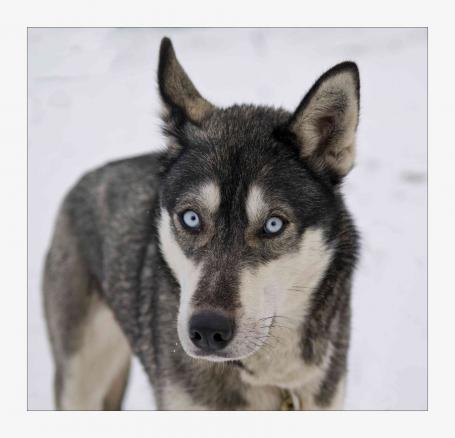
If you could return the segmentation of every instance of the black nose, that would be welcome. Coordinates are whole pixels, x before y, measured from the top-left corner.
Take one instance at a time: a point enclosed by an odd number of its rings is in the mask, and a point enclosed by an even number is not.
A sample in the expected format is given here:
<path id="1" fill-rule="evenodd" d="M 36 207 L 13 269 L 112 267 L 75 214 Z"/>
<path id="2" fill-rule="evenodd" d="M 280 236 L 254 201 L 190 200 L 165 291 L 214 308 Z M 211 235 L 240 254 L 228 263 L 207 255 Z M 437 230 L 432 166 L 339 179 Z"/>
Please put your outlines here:
<path id="1" fill-rule="evenodd" d="M 211 312 L 202 312 L 194 315 L 191 317 L 189 326 L 190 336 L 193 343 L 202 350 L 208 352 L 221 350 L 226 347 L 233 337 L 233 320 L 219 313 Z"/>

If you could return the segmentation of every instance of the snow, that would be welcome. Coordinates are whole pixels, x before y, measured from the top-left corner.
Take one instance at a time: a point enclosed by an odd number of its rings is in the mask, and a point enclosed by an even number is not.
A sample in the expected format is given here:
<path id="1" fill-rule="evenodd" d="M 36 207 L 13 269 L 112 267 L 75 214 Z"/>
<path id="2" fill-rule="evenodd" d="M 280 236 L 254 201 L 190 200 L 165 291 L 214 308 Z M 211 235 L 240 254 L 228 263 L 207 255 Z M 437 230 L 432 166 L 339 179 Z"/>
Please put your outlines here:
<path id="1" fill-rule="evenodd" d="M 157 149 L 164 144 L 159 132 L 159 102 L 156 86 L 156 73 L 159 42 L 164 35 L 171 37 L 180 60 L 203 95 L 220 106 L 246 102 L 295 108 L 305 92 L 321 73 L 338 62 L 348 59 L 358 62 L 361 74 L 361 121 L 359 127 L 357 165 L 346 179 L 344 190 L 347 201 L 362 234 L 362 254 L 353 289 L 353 318 L 346 409 L 418 410 L 427 408 L 427 42 L 426 29 L 369 28 L 251 29 L 121 29 L 29 28 L 28 40 L 29 94 L 28 218 L 29 236 L 28 271 L 28 409 L 52 409 L 52 363 L 43 318 L 40 284 L 44 257 L 58 206 L 65 193 L 82 173 L 107 161 Z M 153 397 L 141 365 L 134 361 L 125 409 L 154 409 Z"/>

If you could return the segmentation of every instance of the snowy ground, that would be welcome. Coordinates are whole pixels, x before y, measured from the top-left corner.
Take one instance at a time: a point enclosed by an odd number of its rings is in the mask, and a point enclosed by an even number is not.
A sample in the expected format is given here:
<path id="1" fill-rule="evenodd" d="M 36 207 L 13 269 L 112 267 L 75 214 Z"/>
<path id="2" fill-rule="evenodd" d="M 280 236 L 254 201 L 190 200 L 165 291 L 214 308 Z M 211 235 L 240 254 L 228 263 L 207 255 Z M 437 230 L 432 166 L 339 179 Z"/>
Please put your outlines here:
<path id="1" fill-rule="evenodd" d="M 294 108 L 310 85 L 323 71 L 339 61 L 350 59 L 359 63 L 362 84 L 357 166 L 346 179 L 345 190 L 347 200 L 363 236 L 362 258 L 354 284 L 352 343 L 346 409 L 427 409 L 427 218 L 426 214 L 427 158 L 426 30 L 422 29 L 51 29 L 30 29 L 29 34 L 29 201 L 28 396 L 28 409 L 52 409 L 52 365 L 43 321 L 40 282 L 43 259 L 58 205 L 67 190 L 83 172 L 110 160 L 152 150 L 162 145 L 158 127 L 159 104 L 155 79 L 159 41 L 164 34 L 172 37 L 179 58 L 201 92 L 214 103 L 224 106 L 234 103 L 249 102 Z M 126 409 L 151 409 L 155 405 L 140 364 L 135 362 L 126 401 Z"/>

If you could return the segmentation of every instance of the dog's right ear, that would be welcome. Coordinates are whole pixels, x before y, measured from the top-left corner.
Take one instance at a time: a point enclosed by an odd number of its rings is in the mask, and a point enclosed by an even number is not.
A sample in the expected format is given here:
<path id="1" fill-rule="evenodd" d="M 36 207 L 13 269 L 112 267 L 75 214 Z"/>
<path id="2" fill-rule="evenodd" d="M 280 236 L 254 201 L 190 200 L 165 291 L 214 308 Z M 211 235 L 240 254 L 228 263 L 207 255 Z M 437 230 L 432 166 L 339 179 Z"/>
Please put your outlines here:
<path id="1" fill-rule="evenodd" d="M 213 112 L 214 106 L 202 97 L 189 78 L 177 59 L 170 38 L 164 37 L 161 42 L 158 73 L 158 81 L 159 89 L 164 106 L 165 113 L 163 118 L 166 123 L 180 124 L 185 121 L 189 121 L 194 124 L 198 125 Z"/>
<path id="2" fill-rule="evenodd" d="M 299 148 L 301 157 L 305 159 L 316 169 L 328 171 L 334 182 L 339 181 L 350 171 L 354 164 L 356 148 L 355 143 L 359 114 L 360 86 L 359 72 L 356 64 L 352 62 L 343 62 L 330 69 L 319 78 L 303 99 L 283 131 L 289 133 Z"/>

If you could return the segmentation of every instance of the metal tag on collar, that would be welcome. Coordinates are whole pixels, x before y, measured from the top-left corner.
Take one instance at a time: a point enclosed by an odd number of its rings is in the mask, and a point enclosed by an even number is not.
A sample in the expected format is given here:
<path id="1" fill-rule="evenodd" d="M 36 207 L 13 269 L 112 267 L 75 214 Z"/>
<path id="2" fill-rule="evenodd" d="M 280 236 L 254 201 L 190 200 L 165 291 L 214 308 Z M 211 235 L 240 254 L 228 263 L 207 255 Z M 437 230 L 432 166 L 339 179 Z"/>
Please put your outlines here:
<path id="1" fill-rule="evenodd" d="M 288 390 L 282 390 L 282 401 L 281 403 L 280 410 L 286 411 L 293 410 L 301 410 L 301 405 L 299 397 L 292 391 Z"/>

